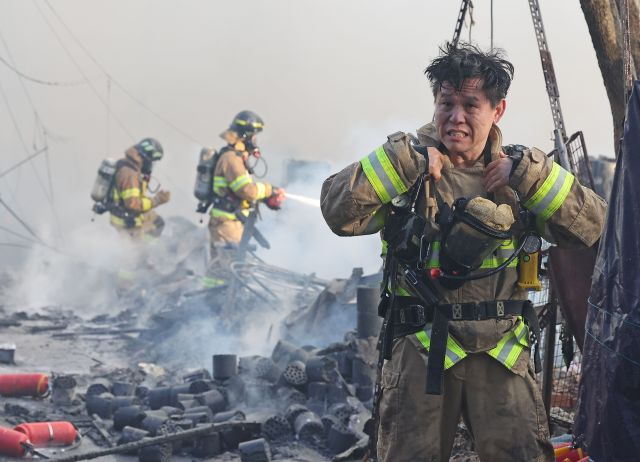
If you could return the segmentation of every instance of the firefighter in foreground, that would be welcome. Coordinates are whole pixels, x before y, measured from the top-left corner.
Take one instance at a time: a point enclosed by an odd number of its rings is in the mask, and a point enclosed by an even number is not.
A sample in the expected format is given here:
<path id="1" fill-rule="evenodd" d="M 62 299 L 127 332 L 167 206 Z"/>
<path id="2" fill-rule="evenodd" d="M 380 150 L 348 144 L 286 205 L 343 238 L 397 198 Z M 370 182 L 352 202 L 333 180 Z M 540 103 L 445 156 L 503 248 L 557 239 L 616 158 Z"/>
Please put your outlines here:
<path id="1" fill-rule="evenodd" d="M 435 120 L 417 130 L 417 138 L 399 131 L 387 137 L 386 142 L 363 159 L 326 179 L 322 189 L 321 206 L 326 222 L 337 235 L 350 236 L 382 232 L 385 261 L 383 294 L 379 311 L 385 317 L 380 345 L 385 359 L 379 379 L 373 432 L 377 434 L 377 455 L 379 461 L 449 461 L 458 421 L 462 415 L 475 440 L 475 447 L 482 461 L 554 461 L 545 411 L 531 363 L 531 350 L 539 330 L 536 314 L 527 298 L 528 282 L 519 277 L 519 270 L 537 250 L 540 236 L 561 246 L 592 246 L 600 236 L 605 215 L 605 202 L 540 150 L 517 145 L 502 146 L 502 136 L 497 124 L 505 113 L 505 99 L 513 74 L 513 66 L 497 52 L 484 52 L 470 45 L 447 45 L 426 70 L 435 98 Z M 533 356 L 539 364 L 536 345 Z"/>
<path id="2" fill-rule="evenodd" d="M 196 182 L 196 195 L 201 201 L 197 210 L 203 212 L 211 205 L 209 227 L 211 260 L 229 257 L 225 254 L 225 249 L 233 253 L 241 240 L 244 227 L 243 222 L 249 214 L 251 207 L 257 201 L 261 201 L 274 210 L 279 210 L 285 198 L 284 190 L 262 182 L 255 181 L 248 163 L 251 156 L 259 157 L 260 153 L 257 144 L 257 134 L 262 131 L 264 125 L 262 119 L 256 114 L 250 111 L 241 111 L 233 120 L 228 129 L 220 135 L 228 144 L 218 152 L 212 151 L 202 153 L 199 168 L 199 175 L 209 167 L 212 174 L 211 184 L 205 183 L 206 190 L 203 195 L 198 193 L 199 182 Z"/>
<path id="3" fill-rule="evenodd" d="M 125 157 L 117 161 L 115 165 L 115 174 L 112 185 L 109 209 L 111 224 L 121 232 L 135 239 L 146 237 L 156 237 L 160 235 L 164 227 L 164 220 L 152 210 L 170 200 L 170 191 L 160 190 L 153 197 L 149 196 L 148 185 L 154 162 L 161 160 L 163 156 L 163 149 L 159 142 L 152 138 L 146 138 L 125 151 Z"/>

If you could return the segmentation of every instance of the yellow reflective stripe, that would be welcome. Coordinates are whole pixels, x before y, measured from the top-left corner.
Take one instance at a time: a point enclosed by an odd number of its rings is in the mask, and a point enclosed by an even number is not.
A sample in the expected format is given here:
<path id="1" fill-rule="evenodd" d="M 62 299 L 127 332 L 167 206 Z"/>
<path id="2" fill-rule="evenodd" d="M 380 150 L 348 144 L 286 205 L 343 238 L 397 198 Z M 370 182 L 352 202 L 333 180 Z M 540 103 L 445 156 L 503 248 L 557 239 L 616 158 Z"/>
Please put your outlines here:
<path id="1" fill-rule="evenodd" d="M 234 213 L 227 212 L 223 210 L 215 208 L 212 208 L 210 213 L 213 218 L 226 218 L 232 220 L 237 220 L 237 218 Z"/>
<path id="2" fill-rule="evenodd" d="M 153 203 L 152 200 L 147 197 L 143 197 L 141 200 L 142 204 L 142 209 L 143 211 L 147 211 L 151 209 L 153 207 Z"/>
<path id="3" fill-rule="evenodd" d="M 400 296 L 412 296 L 412 294 L 407 290 L 401 286 L 397 286 L 395 295 Z"/>
<path id="4" fill-rule="evenodd" d="M 383 204 L 390 202 L 392 198 L 407 191 L 407 187 L 403 183 L 384 150 L 383 146 L 380 146 L 360 161 L 363 171 Z"/>
<path id="5" fill-rule="evenodd" d="M 480 267 L 482 269 L 487 269 L 496 268 L 508 260 L 509 257 L 500 257 L 492 256 L 484 259 Z M 507 268 L 512 268 L 517 266 L 518 262 L 517 256 L 514 260 L 507 265 Z"/>
<path id="6" fill-rule="evenodd" d="M 213 182 L 214 186 L 219 186 L 224 187 L 228 186 L 229 182 L 227 181 L 226 177 L 222 176 L 214 176 Z"/>
<path id="7" fill-rule="evenodd" d="M 418 339 L 424 348 L 428 351 L 430 348 L 430 339 L 424 331 L 420 331 L 415 334 Z"/>
<path id="8" fill-rule="evenodd" d="M 441 245 L 440 241 L 434 241 L 431 243 L 430 254 L 427 263 L 426 268 L 429 269 L 435 268 L 439 268 L 439 257 L 440 253 Z"/>
<path id="9" fill-rule="evenodd" d="M 124 200 L 135 197 L 140 197 L 141 195 L 141 190 L 138 188 L 132 188 L 124 190 L 121 193 L 121 198 Z"/>
<path id="10" fill-rule="evenodd" d="M 519 317 L 519 323 L 517 327 L 503 336 L 498 343 L 496 347 L 488 351 L 487 353 L 507 367 L 509 369 L 511 369 L 528 344 L 527 333 L 528 335 L 528 329 L 523 321 L 521 317 Z"/>
<path id="11" fill-rule="evenodd" d="M 238 177 L 229 184 L 229 188 L 234 192 L 238 191 L 241 188 L 247 184 L 251 183 L 253 180 L 251 176 L 247 173 Z"/>
<path id="12" fill-rule="evenodd" d="M 539 221 L 545 222 L 555 213 L 565 200 L 569 192 L 574 180 L 574 176 L 558 164 L 554 162 L 550 173 L 541 186 L 528 201 L 525 202 L 524 206 L 536 215 Z"/>
<path id="13" fill-rule="evenodd" d="M 110 219 L 111 223 L 119 227 L 125 228 L 129 228 L 128 227 L 124 219 L 121 218 L 111 214 Z M 143 217 L 139 216 L 134 218 L 134 227 L 138 227 L 142 225 L 142 218 Z"/>
<path id="14" fill-rule="evenodd" d="M 547 221 L 559 208 L 564 202 L 569 193 L 574 180 L 574 176 L 570 173 L 565 171 L 566 173 L 565 177 L 562 182 L 562 185 L 558 193 L 554 196 L 552 201 L 540 216 L 543 221 Z"/>
<path id="15" fill-rule="evenodd" d="M 225 281 L 221 279 L 204 276 L 201 279 L 202 286 L 206 288 L 212 288 L 221 286 L 225 284 Z"/>
<path id="16" fill-rule="evenodd" d="M 263 183 L 258 183 L 260 182 L 256 183 L 257 191 L 257 195 L 256 200 L 264 199 L 266 196 L 266 185 Z"/>
<path id="17" fill-rule="evenodd" d="M 375 151 L 377 158 L 392 184 L 397 194 L 396 195 L 402 194 L 408 191 L 408 188 L 403 183 L 384 150 L 383 146 L 379 146 Z"/>
<path id="18" fill-rule="evenodd" d="M 468 355 L 457 342 L 448 334 L 447 342 L 447 346 L 444 361 L 444 366 L 445 370 L 451 367 Z M 430 347 L 431 324 L 428 324 L 423 331 L 420 331 L 415 334 L 417 338 L 428 353 Z"/>
<path id="19" fill-rule="evenodd" d="M 374 189 L 377 195 L 383 204 L 389 203 L 391 200 L 391 198 L 385 189 L 382 183 L 376 174 L 371 164 L 369 157 L 367 156 L 360 161 L 364 173 Z"/>

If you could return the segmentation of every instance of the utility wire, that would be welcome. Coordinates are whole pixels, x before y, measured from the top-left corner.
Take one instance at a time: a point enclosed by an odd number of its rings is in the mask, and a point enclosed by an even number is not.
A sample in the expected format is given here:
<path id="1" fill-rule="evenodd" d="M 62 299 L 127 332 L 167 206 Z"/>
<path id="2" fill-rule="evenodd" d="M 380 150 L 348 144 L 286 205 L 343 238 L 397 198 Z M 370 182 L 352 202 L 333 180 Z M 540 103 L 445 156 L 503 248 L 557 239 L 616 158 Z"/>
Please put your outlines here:
<path id="1" fill-rule="evenodd" d="M 38 244 L 38 242 L 34 240 L 33 239 L 23 235 L 3 226 L 0 226 L 0 229 L 12 235 L 20 238 L 30 242 Z"/>
<path id="2" fill-rule="evenodd" d="M 0 242 L 0 246 L 11 247 L 20 248 L 29 249 L 32 247 L 24 244 L 22 244 L 8 242 Z"/>
<path id="3" fill-rule="evenodd" d="M 48 81 L 33 77 L 26 74 L 22 72 L 18 69 L 12 65 L 4 58 L 0 55 L 0 62 L 2 63 L 11 70 L 19 76 L 33 83 L 49 86 L 70 87 L 79 86 L 83 86 L 87 84 L 86 81 Z M 102 78 L 102 75 L 93 78 L 93 80 L 97 80 L 98 78 Z"/>
<path id="4" fill-rule="evenodd" d="M 94 63 L 110 80 L 117 87 L 126 95 L 146 110 L 168 126 L 172 128 L 178 133 L 199 145 L 205 145 L 158 113 L 152 109 L 134 95 L 110 74 L 104 66 L 99 62 L 93 56 L 67 25 L 48 0 L 44 0 L 44 2 L 49 8 L 76 43 L 87 55 Z"/>
<path id="5" fill-rule="evenodd" d="M 57 32 L 40 7 L 38 3 L 34 0 L 34 4 L 38 10 L 41 16 L 55 37 L 58 42 L 65 51 L 67 55 L 83 77 L 84 80 L 88 85 L 103 105 L 107 108 L 107 103 L 97 90 L 79 64 L 75 59 L 70 51 L 66 46 Z M 122 121 L 112 112 L 113 117 L 123 130 L 127 134 L 131 140 L 135 140 L 132 134 Z"/>
<path id="6" fill-rule="evenodd" d="M 4 206 L 7 211 L 33 236 L 38 242 L 43 244 L 46 245 L 42 239 L 26 224 L 26 222 L 19 217 L 4 201 L 0 196 L 0 205 Z"/>
<path id="7" fill-rule="evenodd" d="M 23 135 L 17 122 L 17 120 L 9 102 L 8 98 L 4 90 L 4 87 L 0 83 L 0 93 L 4 101 L 13 124 L 26 155 L 29 156 L 30 152 L 23 137 Z M 30 164 L 33 170 L 34 174 L 46 197 L 50 201 L 51 199 L 41 178 L 38 172 L 32 162 Z"/>
<path id="8" fill-rule="evenodd" d="M 45 163 L 49 189 L 49 194 L 48 198 L 51 211 L 55 221 L 59 236 L 62 237 L 61 227 L 59 218 L 55 204 L 53 184 L 49 159 L 49 155 L 48 146 L 46 138 L 46 131 L 33 99 L 24 82 L 23 76 L 19 76 L 19 81 L 25 95 L 30 104 L 36 120 L 34 127 L 34 139 L 38 128 L 44 133 L 45 155 Z M 9 58 L 15 67 L 15 61 L 4 37 L 0 31 L 0 37 L 7 52 Z M 34 150 L 35 148 L 35 140 L 34 142 Z"/>
<path id="9" fill-rule="evenodd" d="M 47 151 L 47 147 L 45 147 L 38 150 L 25 159 L 24 159 L 5 170 L 1 172 L 0 173 L 0 178 L 4 177 L 5 176 L 9 173 L 15 170 L 19 167 L 25 163 Z"/>

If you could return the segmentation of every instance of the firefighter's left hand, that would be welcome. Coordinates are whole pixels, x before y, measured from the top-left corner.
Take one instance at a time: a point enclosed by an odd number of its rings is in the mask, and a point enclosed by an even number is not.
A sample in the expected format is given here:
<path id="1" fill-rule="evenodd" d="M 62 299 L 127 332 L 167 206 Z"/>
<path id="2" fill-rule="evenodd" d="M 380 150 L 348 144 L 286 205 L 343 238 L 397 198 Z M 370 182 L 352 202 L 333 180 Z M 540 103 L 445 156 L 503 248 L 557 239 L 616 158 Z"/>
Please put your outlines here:
<path id="1" fill-rule="evenodd" d="M 489 192 L 494 192 L 508 184 L 513 160 L 507 157 L 506 153 L 502 152 L 500 154 L 500 158 L 493 161 L 485 168 L 484 177 L 484 187 Z"/>
<path id="2" fill-rule="evenodd" d="M 285 190 L 282 188 L 274 187 L 271 195 L 265 199 L 265 202 L 268 207 L 273 210 L 279 210 L 286 197 Z"/>

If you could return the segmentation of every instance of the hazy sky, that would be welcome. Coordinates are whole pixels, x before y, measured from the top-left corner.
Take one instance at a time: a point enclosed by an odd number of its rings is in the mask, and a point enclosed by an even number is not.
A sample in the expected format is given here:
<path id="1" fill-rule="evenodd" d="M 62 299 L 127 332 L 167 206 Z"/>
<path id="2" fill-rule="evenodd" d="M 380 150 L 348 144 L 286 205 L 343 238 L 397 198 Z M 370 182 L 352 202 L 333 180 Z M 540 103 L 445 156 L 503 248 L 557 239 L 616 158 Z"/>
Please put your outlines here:
<path id="1" fill-rule="evenodd" d="M 50 0 L 49 4 L 97 62 L 133 96 L 180 129 L 170 127 L 137 104 L 114 83 L 109 87 L 104 73 L 78 45 L 44 0 L 0 0 L 0 56 L 28 75 L 46 81 L 91 81 L 78 86 L 47 86 L 25 81 L 26 95 L 16 74 L 0 62 L 0 87 L 10 106 L 0 97 L 0 172 L 22 159 L 43 143 L 36 127 L 34 108 L 48 133 L 49 157 L 53 195 L 62 232 L 87 224 L 91 218 L 89 194 L 99 162 L 106 155 L 118 157 L 126 147 L 146 136 L 155 136 L 164 144 L 166 156 L 157 172 L 160 182 L 173 192 L 173 201 L 164 208 L 163 214 L 181 214 L 196 222 L 192 192 L 197 154 L 201 145 L 220 146 L 219 134 L 238 110 L 251 109 L 263 116 L 267 128 L 259 140 L 275 180 L 283 159 L 290 157 L 330 161 L 336 169 L 358 159 L 385 140 L 386 135 L 398 130 L 411 131 L 432 118 L 432 96 L 422 71 L 453 32 L 460 2 L 456 0 L 240 0 Z M 539 0 L 559 84 L 562 107 L 568 132 L 583 130 L 590 153 L 612 156 L 612 124 L 608 102 L 587 29 L 578 0 Z M 517 70 L 501 125 L 507 143 L 531 144 L 550 151 L 553 126 L 527 0 L 494 0 L 494 45 L 504 48 Z M 50 231 L 55 221 L 43 189 L 49 191 L 45 158 L 41 157 L 0 179 L 0 197 L 40 232 Z M 475 0 L 472 40 L 488 48 L 490 36 L 490 0 Z M 23 232 L 6 211 L 0 209 L 0 225 Z M 0 242 L 19 242 L 1 230 Z M 91 226 L 108 226 L 103 216 Z M 320 184 L 308 187 L 315 196 Z M 1 254 L 10 255 L 8 248 L 0 247 Z"/>

